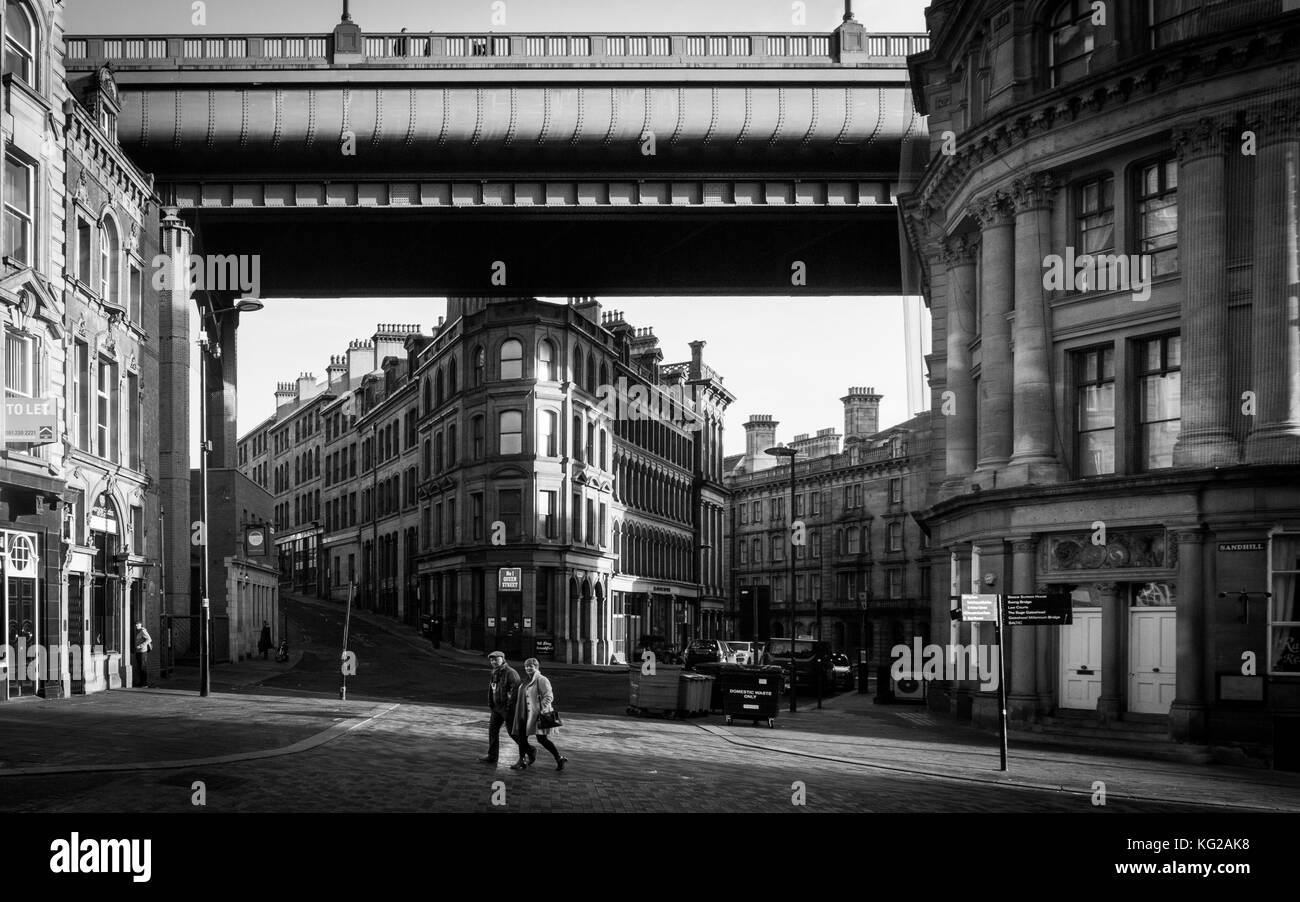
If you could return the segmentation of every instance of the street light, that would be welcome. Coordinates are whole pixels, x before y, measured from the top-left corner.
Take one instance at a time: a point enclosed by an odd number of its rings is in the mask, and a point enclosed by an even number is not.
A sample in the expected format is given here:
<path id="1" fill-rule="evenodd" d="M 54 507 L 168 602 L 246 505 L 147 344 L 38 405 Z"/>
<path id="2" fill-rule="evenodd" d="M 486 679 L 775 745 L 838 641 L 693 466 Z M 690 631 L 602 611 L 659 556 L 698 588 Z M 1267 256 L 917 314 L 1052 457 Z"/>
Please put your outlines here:
<path id="1" fill-rule="evenodd" d="M 200 307 L 204 337 L 199 340 L 200 353 L 199 370 L 200 418 L 200 505 L 199 520 L 202 531 L 200 581 L 201 613 L 200 630 L 200 697 L 209 696 L 211 689 L 211 620 L 209 590 L 208 456 L 212 446 L 207 436 L 207 358 L 220 359 L 220 344 L 213 346 L 206 334 L 207 322 L 229 313 L 254 312 L 263 309 L 264 303 L 255 297 L 242 298 L 230 308 L 214 309 L 209 301 Z"/>
<path id="2" fill-rule="evenodd" d="M 791 685 L 789 710 L 793 713 L 797 711 L 797 687 L 794 650 L 795 630 L 794 558 L 793 553 L 794 547 L 792 542 L 787 549 L 788 567 L 788 586 L 790 610 L 790 671 Z M 798 453 L 796 449 L 784 446 L 776 446 L 765 450 L 766 454 L 780 458 L 787 458 L 790 466 L 790 515 L 793 522 L 795 500 L 795 470 L 794 459 Z"/>

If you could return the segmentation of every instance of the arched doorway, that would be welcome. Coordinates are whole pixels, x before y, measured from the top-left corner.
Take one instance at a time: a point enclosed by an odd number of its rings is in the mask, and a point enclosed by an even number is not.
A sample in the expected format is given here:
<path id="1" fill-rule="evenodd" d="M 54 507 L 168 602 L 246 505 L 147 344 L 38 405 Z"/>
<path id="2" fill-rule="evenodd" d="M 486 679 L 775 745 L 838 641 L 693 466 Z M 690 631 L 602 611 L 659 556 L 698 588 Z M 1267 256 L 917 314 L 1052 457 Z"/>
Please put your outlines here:
<path id="1" fill-rule="evenodd" d="M 97 673 L 106 673 L 109 689 L 121 686 L 122 668 L 127 659 L 128 646 L 126 631 L 130 628 L 123 610 L 123 580 L 118 555 L 122 545 L 122 537 L 116 505 L 106 492 L 97 497 L 91 510 L 89 521 L 90 544 L 94 551 L 92 560 L 90 604 L 87 635 L 92 651 L 92 666 Z"/>

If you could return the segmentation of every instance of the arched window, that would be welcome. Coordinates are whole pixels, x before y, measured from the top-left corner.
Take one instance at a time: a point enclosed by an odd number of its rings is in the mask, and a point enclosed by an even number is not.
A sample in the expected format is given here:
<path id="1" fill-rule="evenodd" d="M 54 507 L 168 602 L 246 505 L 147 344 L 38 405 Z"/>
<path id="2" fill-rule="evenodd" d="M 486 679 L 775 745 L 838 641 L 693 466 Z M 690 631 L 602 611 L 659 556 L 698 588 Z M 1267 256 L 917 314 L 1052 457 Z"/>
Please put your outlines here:
<path id="1" fill-rule="evenodd" d="M 454 397 L 457 393 L 458 387 L 458 380 L 457 361 L 453 356 L 448 366 L 449 384 L 449 395 Z"/>
<path id="2" fill-rule="evenodd" d="M 422 469 L 423 477 L 427 479 L 431 473 L 431 445 L 430 441 L 426 439 L 423 444 L 422 465 Z"/>
<path id="3" fill-rule="evenodd" d="M 120 241 L 117 228 L 112 218 L 105 216 L 102 225 L 101 258 L 101 297 L 105 302 L 120 306 L 121 298 L 120 258 L 121 256 Z"/>
<path id="4" fill-rule="evenodd" d="M 518 411 L 502 411 L 499 417 L 499 453 L 503 455 L 508 454 L 518 454 L 522 452 L 522 413 Z"/>
<path id="5" fill-rule="evenodd" d="M 513 338 L 504 342 L 500 349 L 500 380 L 522 378 L 523 372 L 523 347 L 521 342 Z"/>
<path id="6" fill-rule="evenodd" d="M 589 356 L 586 369 L 587 381 L 586 385 L 587 391 L 593 395 L 597 393 L 597 362 L 594 353 Z"/>
<path id="7" fill-rule="evenodd" d="M 553 411 L 543 411 L 541 416 L 538 446 L 538 452 L 548 457 L 558 457 L 557 435 L 558 415 Z"/>
<path id="8" fill-rule="evenodd" d="M 432 408 L 432 401 L 431 382 L 427 377 L 423 384 L 423 404 L 424 410 L 427 414 Z"/>
<path id="9" fill-rule="evenodd" d="M 480 346 L 474 350 L 474 386 L 477 387 L 483 385 L 485 378 L 486 355 L 484 349 Z"/>
<path id="10" fill-rule="evenodd" d="M 1102 30 L 1107 27 L 1093 24 L 1094 12 L 1091 0 L 1068 0 L 1059 6 L 1051 21 L 1048 47 L 1052 86 L 1058 86 L 1089 75 L 1092 55 L 1100 41 Z"/>
<path id="11" fill-rule="evenodd" d="M 37 33 L 35 23 L 28 11 L 26 4 L 12 0 L 7 0 L 5 11 L 5 46 L 3 70 L 4 75 L 13 74 L 29 85 L 36 87 Z"/>
<path id="12" fill-rule="evenodd" d="M 554 345 L 548 340 L 544 339 L 538 343 L 537 370 L 536 378 L 540 381 L 555 381 L 554 352 Z"/>
<path id="13" fill-rule="evenodd" d="M 444 374 L 440 368 L 435 376 L 435 389 L 434 394 L 435 402 L 435 406 L 440 407 L 443 403 L 445 399 L 444 391 L 445 387 Z"/>
<path id="14" fill-rule="evenodd" d="M 574 351 L 573 374 L 573 382 L 576 387 L 582 387 L 584 376 L 584 358 L 580 346 L 575 345 Z"/>
<path id="15" fill-rule="evenodd" d="M 447 465 L 450 467 L 456 465 L 457 453 L 457 433 L 458 429 L 457 425 L 453 424 L 449 427 L 448 434 L 447 457 Z"/>
<path id="16" fill-rule="evenodd" d="M 600 385 L 610 385 L 609 379 L 608 370 L 606 363 L 602 361 L 599 368 L 599 381 Z"/>
<path id="17" fill-rule="evenodd" d="M 599 446 L 599 465 L 602 470 L 607 470 L 608 439 L 608 435 L 606 430 L 602 428 L 600 431 Z"/>
<path id="18" fill-rule="evenodd" d="M 580 416 L 574 416 L 572 419 L 572 438 L 571 442 L 572 446 L 571 455 L 575 460 L 581 460 L 582 454 L 582 420 Z"/>

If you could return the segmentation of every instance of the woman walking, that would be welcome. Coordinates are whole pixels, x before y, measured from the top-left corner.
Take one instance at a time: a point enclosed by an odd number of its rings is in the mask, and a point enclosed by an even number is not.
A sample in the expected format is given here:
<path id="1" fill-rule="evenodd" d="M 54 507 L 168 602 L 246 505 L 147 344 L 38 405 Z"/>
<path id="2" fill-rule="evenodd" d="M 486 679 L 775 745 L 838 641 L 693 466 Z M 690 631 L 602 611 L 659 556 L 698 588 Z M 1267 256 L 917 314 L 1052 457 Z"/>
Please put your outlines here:
<path id="1" fill-rule="evenodd" d="M 557 771 L 562 771 L 568 759 L 562 756 L 548 735 L 557 727 L 541 726 L 542 714 L 554 715 L 554 697 L 551 683 L 540 671 L 540 666 L 536 657 L 525 660 L 525 676 L 518 692 L 512 732 L 523 756 L 511 769 L 522 770 L 535 762 L 537 753 L 528 740 L 530 736 L 536 735 L 539 743 L 555 757 Z"/>

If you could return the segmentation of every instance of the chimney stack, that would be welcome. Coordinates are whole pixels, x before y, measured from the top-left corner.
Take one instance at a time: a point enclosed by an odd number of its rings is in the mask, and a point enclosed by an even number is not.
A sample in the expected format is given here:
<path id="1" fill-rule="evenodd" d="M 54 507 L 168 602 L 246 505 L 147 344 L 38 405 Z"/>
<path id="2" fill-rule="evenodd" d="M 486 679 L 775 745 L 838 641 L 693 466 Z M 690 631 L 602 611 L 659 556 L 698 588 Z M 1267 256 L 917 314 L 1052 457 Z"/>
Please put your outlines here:
<path id="1" fill-rule="evenodd" d="M 284 407 L 295 402 L 297 398 L 297 385 L 293 382 L 278 382 L 275 394 L 277 412 Z"/>
<path id="2" fill-rule="evenodd" d="M 296 387 L 297 399 L 300 401 L 305 401 L 318 395 L 322 390 L 322 386 L 318 385 L 315 378 L 314 373 L 301 373 L 297 381 Z"/>
<path id="3" fill-rule="evenodd" d="M 745 472 L 750 473 L 763 471 L 776 466 L 776 459 L 766 454 L 766 449 L 775 446 L 776 427 L 780 424 L 769 415 L 755 414 L 743 426 L 746 433 L 746 451 L 744 461 Z"/>
<path id="4" fill-rule="evenodd" d="M 349 383 L 354 383 L 377 368 L 375 359 L 374 346 L 372 342 L 364 340 L 352 340 L 349 345 L 347 356 L 347 370 Z"/>
<path id="5" fill-rule="evenodd" d="M 873 387 L 849 387 L 847 395 L 841 398 L 845 413 L 844 441 L 846 446 L 851 443 L 865 441 L 879 431 L 879 404 L 882 396 L 875 393 Z"/>
<path id="6" fill-rule="evenodd" d="M 699 380 L 703 378 L 703 367 L 702 352 L 703 348 L 707 343 L 703 340 L 697 340 L 689 343 L 691 349 L 690 380 Z"/>
<path id="7" fill-rule="evenodd" d="M 346 383 L 348 376 L 348 369 L 347 360 L 345 355 L 332 355 L 326 371 L 327 375 L 327 382 L 328 386 L 333 387 L 341 383 Z"/>

